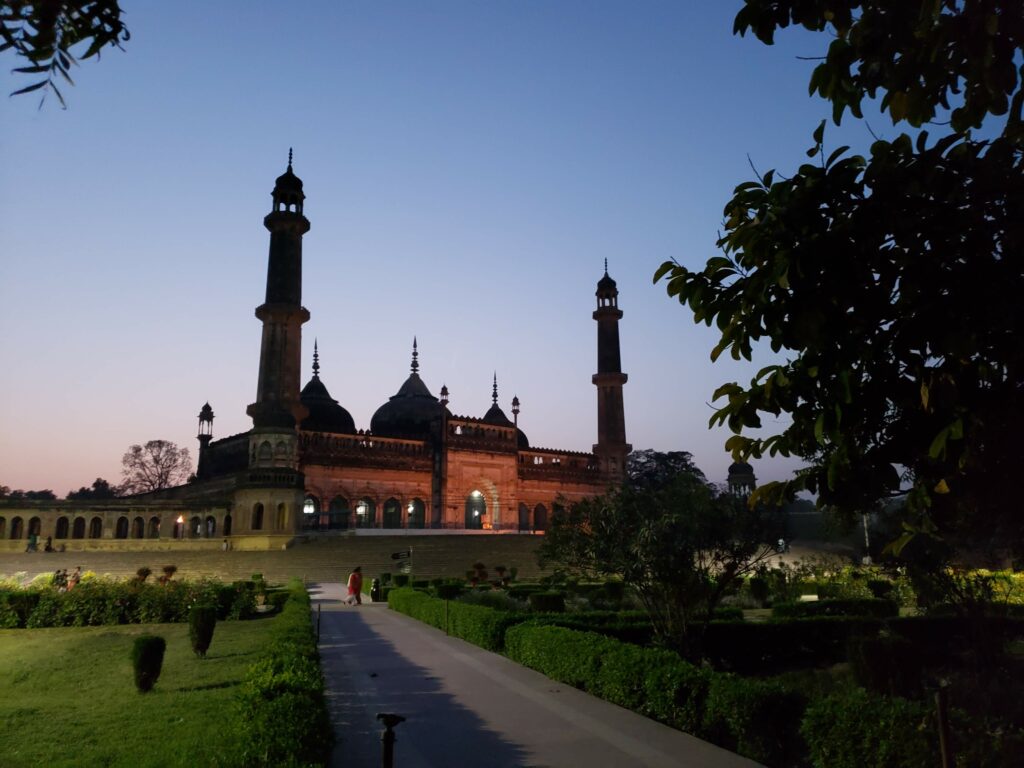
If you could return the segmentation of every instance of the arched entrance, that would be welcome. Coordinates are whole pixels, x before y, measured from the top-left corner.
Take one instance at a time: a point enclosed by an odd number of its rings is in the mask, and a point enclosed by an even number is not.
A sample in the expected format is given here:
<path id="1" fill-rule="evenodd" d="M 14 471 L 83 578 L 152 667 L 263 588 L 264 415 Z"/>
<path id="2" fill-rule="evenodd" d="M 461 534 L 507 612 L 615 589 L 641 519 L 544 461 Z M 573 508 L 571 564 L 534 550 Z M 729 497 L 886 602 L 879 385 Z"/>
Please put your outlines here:
<path id="1" fill-rule="evenodd" d="M 224 536 L 230 536 L 232 528 L 232 516 L 229 514 L 225 515 L 223 532 Z"/>
<path id="2" fill-rule="evenodd" d="M 251 529 L 255 531 L 262 530 L 263 526 L 264 508 L 263 503 L 256 503 L 253 507 L 251 521 Z"/>
<path id="3" fill-rule="evenodd" d="M 483 493 L 478 490 L 473 490 L 467 497 L 465 507 L 465 529 L 482 529 L 486 515 L 486 501 Z"/>
<path id="4" fill-rule="evenodd" d="M 118 518 L 115 530 L 115 538 L 120 539 L 127 539 L 128 537 L 130 524 L 128 518 L 124 516 Z"/>
<path id="5" fill-rule="evenodd" d="M 425 522 L 425 504 L 422 499 L 415 498 L 407 504 L 407 528 L 414 529 L 420 529 L 424 528 Z"/>
<path id="6" fill-rule="evenodd" d="M 285 531 L 288 527 L 288 509 L 286 503 L 279 503 L 277 507 L 276 525 L 275 530 L 278 531 Z"/>
<path id="7" fill-rule="evenodd" d="M 396 498 L 392 497 L 385 501 L 382 514 L 383 520 L 382 528 L 393 529 L 402 528 L 401 511 L 401 506 L 399 502 Z"/>
<path id="8" fill-rule="evenodd" d="M 195 538 L 200 538 L 203 534 L 203 527 L 202 518 L 198 516 L 193 516 L 190 521 L 189 532 L 190 537 Z"/>
<path id="9" fill-rule="evenodd" d="M 206 531 L 206 535 L 208 538 L 212 538 L 216 536 L 216 519 L 212 516 L 207 516 L 205 520 Z"/>
<path id="10" fill-rule="evenodd" d="M 89 538 L 94 539 L 101 538 L 103 525 L 102 522 L 102 518 L 96 516 L 91 519 L 89 526 Z"/>
<path id="11" fill-rule="evenodd" d="M 5 538 L 6 534 L 6 520 L 4 517 L 0 517 L 0 539 Z"/>
<path id="12" fill-rule="evenodd" d="M 365 498 L 361 498 L 356 506 L 356 528 L 372 528 L 376 527 L 376 509 L 375 504 L 371 499 Z"/>
<path id="13" fill-rule="evenodd" d="M 34 517 L 30 519 L 28 526 L 28 535 L 30 536 L 34 535 L 38 537 L 41 532 L 41 519 L 38 517 Z"/>
<path id="14" fill-rule="evenodd" d="M 145 520 L 141 517 L 137 517 L 133 519 L 132 528 L 132 538 L 137 539 L 142 539 L 145 535 Z"/>
<path id="15" fill-rule="evenodd" d="M 21 517 L 15 517 L 11 520 L 10 531 L 10 539 L 14 540 L 23 538 L 23 521 Z"/>
<path id="16" fill-rule="evenodd" d="M 160 517 L 154 516 L 150 518 L 148 525 L 148 538 L 157 539 L 160 537 Z"/>
<path id="17" fill-rule="evenodd" d="M 78 517 L 74 519 L 72 526 L 72 539 L 85 539 L 86 521 L 84 517 Z"/>
<path id="18" fill-rule="evenodd" d="M 312 495 L 307 495 L 304 500 L 303 504 L 302 525 L 302 529 L 308 531 L 318 530 L 323 527 L 320 515 L 320 502 L 318 498 Z"/>
<path id="19" fill-rule="evenodd" d="M 67 539 L 69 531 L 69 523 L 68 518 L 64 517 L 57 518 L 55 529 L 55 539 Z"/>
<path id="20" fill-rule="evenodd" d="M 542 504 L 537 504 L 534 510 L 534 530 L 543 531 L 547 529 L 547 508 Z"/>
<path id="21" fill-rule="evenodd" d="M 349 520 L 351 512 L 348 499 L 342 496 L 337 496 L 330 502 L 328 518 L 328 529 L 347 529 L 349 526 Z"/>
<path id="22" fill-rule="evenodd" d="M 528 506 L 524 503 L 520 503 L 518 509 L 518 528 L 520 532 L 526 531 L 530 531 L 530 511 Z"/>

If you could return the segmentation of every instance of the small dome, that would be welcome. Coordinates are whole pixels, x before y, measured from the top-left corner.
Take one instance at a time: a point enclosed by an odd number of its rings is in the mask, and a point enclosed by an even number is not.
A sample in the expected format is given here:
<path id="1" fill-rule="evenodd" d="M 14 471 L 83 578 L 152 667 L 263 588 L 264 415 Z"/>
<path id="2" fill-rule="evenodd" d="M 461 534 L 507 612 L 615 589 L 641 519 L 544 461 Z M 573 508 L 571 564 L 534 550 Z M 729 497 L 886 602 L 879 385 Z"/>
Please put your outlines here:
<path id="1" fill-rule="evenodd" d="M 495 403 L 490 408 L 484 416 L 482 420 L 486 423 L 498 426 L 510 427 L 514 426 L 513 422 L 509 420 L 501 408 Z"/>
<path id="2" fill-rule="evenodd" d="M 602 278 L 597 282 L 597 289 L 598 293 L 602 293 L 617 292 L 617 283 L 605 272 Z"/>
<path id="3" fill-rule="evenodd" d="M 309 414 L 301 423 L 300 428 L 305 431 L 313 431 L 352 434 L 356 433 L 354 421 L 349 412 L 331 397 L 327 389 L 318 376 L 314 375 L 301 392 L 300 397 L 302 404 L 309 410 Z"/>
<path id="4" fill-rule="evenodd" d="M 214 418 L 214 414 L 210 405 L 207 401 L 201 409 L 198 417 L 201 421 L 205 421 L 212 422 Z"/>
<path id="5" fill-rule="evenodd" d="M 285 173 L 278 177 L 275 182 L 275 192 L 286 192 L 296 194 L 302 194 L 303 190 L 303 182 L 293 172 L 290 162 Z"/>
<path id="6" fill-rule="evenodd" d="M 728 475 L 741 474 L 753 474 L 753 470 L 752 465 L 746 462 L 734 462 L 728 467 Z"/>

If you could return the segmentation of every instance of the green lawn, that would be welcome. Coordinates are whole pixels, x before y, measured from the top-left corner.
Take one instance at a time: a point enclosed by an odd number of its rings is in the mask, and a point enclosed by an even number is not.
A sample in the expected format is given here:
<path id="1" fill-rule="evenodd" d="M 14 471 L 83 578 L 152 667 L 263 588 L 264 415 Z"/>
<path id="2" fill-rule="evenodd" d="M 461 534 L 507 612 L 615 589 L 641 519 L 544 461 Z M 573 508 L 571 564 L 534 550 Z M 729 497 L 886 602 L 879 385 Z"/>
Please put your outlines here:
<path id="1" fill-rule="evenodd" d="M 0 723 L 4 729 L 0 744 L 0 766 L 11 768 L 22 766 L 133 766 L 229 766 L 236 751 L 237 716 L 233 698 L 248 666 L 254 662 L 272 618 L 218 623 L 206 660 L 195 657 L 189 645 L 187 624 L 138 625 L 102 627 L 0 630 Z M 147 633 L 162 635 L 168 642 L 161 676 L 152 692 L 139 695 L 134 686 L 129 652 L 135 637 Z"/>

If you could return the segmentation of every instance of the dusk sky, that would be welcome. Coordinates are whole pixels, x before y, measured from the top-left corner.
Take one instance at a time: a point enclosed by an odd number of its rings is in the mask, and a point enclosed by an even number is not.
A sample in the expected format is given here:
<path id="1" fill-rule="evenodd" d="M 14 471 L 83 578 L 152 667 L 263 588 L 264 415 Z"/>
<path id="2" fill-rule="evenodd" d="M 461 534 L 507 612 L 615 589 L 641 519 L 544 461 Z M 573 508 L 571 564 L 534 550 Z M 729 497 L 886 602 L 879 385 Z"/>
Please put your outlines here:
<path id="1" fill-rule="evenodd" d="M 523 406 L 519 422 L 534 446 L 589 451 L 596 438 L 594 289 L 606 259 L 619 288 L 627 438 L 635 448 L 690 451 L 710 480 L 725 480 L 727 430 L 708 431 L 711 393 L 722 382 L 747 379 L 770 359 L 708 361 L 717 337 L 651 279 L 666 258 L 697 268 L 711 256 L 732 187 L 774 167 L 785 175 L 799 163 L 829 105 L 807 95 L 807 77 L 830 38 L 788 29 L 772 48 L 731 33 L 738 2 L 244 2 L 123 2 L 131 41 L 73 70 L 76 86 L 64 88 L 67 111 L 51 95 L 40 110 L 38 93 L 0 101 L 0 485 L 65 493 L 101 477 L 120 483 L 121 457 L 129 445 L 161 437 L 196 451 L 197 414 L 206 400 L 214 407 L 217 439 L 251 427 L 244 408 L 255 399 L 261 328 L 252 311 L 263 301 L 269 237 L 261 222 L 291 146 L 305 187 L 304 304 L 313 316 L 303 329 L 304 382 L 318 337 L 322 381 L 362 428 L 408 376 L 413 335 L 419 339 L 420 374 L 434 395 L 447 383 L 453 414 L 482 416 L 490 405 L 491 377 L 496 370 L 502 408 L 517 394 Z M 872 138 L 862 123 L 827 130 L 825 144 L 865 148 Z M 758 480 L 789 478 L 798 460 L 756 461 Z M 9 71 L 23 63 L 4 53 L 0 80 L 5 94 L 32 82 Z M 881 136 L 896 134 L 880 117 L 870 125 Z"/>

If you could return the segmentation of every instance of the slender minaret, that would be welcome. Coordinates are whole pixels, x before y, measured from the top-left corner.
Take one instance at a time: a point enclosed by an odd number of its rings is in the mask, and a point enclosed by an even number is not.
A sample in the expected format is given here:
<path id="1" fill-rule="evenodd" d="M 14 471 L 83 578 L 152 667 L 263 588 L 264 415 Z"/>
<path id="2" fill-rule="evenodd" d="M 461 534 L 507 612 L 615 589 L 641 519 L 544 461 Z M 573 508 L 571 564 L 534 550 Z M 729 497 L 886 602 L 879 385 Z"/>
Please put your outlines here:
<path id="1" fill-rule="evenodd" d="M 598 324 L 597 344 L 598 356 L 597 373 L 591 378 L 598 391 L 598 442 L 592 447 L 603 472 L 615 483 L 624 478 L 626 457 L 633 447 L 626 442 L 623 396 L 623 387 L 628 377 L 621 369 L 618 323 L 623 314 L 617 305 L 618 292 L 615 281 L 608 275 L 606 259 L 604 275 L 598 283 L 596 292 L 597 308 L 593 315 Z"/>
<path id="2" fill-rule="evenodd" d="M 209 461 L 209 445 L 212 439 L 212 433 L 214 413 L 210 405 L 207 401 L 202 407 L 198 416 L 199 422 L 197 439 L 200 445 L 196 476 L 200 480 L 204 479 L 210 474 Z"/>
<path id="3" fill-rule="evenodd" d="M 310 224 L 303 214 L 303 183 L 292 171 L 292 154 L 290 149 L 287 171 L 277 179 L 272 195 L 274 208 L 263 221 L 270 234 L 270 242 L 265 301 L 255 312 L 263 327 L 256 402 L 247 408 L 255 428 L 277 428 L 294 429 L 307 414 L 300 401 L 301 327 L 311 316 L 301 305 L 302 271 L 302 237 L 310 228 Z"/>
<path id="4" fill-rule="evenodd" d="M 292 171 L 292 154 L 290 149 L 287 171 L 277 178 L 272 194 L 273 210 L 263 219 L 270 236 L 265 300 L 254 312 L 263 325 L 256 401 L 247 407 L 247 413 L 253 420 L 253 428 L 249 433 L 249 471 L 235 495 L 235 505 L 238 510 L 236 533 L 292 535 L 297 531 L 304 497 L 304 477 L 300 469 L 297 427 L 309 413 L 300 400 L 301 328 L 311 315 L 301 304 L 302 272 L 302 238 L 311 226 L 303 214 L 303 183 Z"/>

